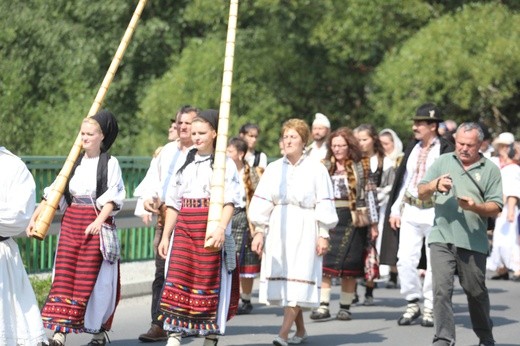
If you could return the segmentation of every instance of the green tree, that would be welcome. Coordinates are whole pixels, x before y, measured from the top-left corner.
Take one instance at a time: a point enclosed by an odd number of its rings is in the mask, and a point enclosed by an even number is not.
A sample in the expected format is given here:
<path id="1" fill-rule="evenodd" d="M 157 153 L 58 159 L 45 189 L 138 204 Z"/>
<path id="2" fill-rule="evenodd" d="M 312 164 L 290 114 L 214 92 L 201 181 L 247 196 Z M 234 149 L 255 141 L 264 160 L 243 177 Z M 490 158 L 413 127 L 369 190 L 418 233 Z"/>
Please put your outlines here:
<path id="1" fill-rule="evenodd" d="M 57 0 L 26 0 L 0 3 L 0 108 L 0 133 L 3 143 L 19 154 L 34 154 L 63 155 L 67 153 L 79 129 L 81 120 L 89 110 L 118 45 L 133 13 L 137 1 L 129 2 L 125 0 L 101 1 Z M 132 150 L 132 139 L 141 129 L 135 117 L 140 98 L 149 81 L 164 73 L 169 68 L 175 52 L 181 52 L 184 36 L 192 29 L 184 27 L 180 20 L 186 1 L 176 1 L 177 8 L 168 1 L 154 1 L 143 11 L 155 15 L 151 17 L 144 15 L 102 106 L 114 111 L 121 125 L 120 137 L 114 148 L 115 153 L 130 154 Z"/>
<path id="2" fill-rule="evenodd" d="M 519 93 L 520 57 L 520 15 L 512 12 L 506 7 L 494 3 L 465 6 L 454 14 L 447 15 L 433 22 L 421 30 L 404 44 L 401 49 L 388 56 L 375 72 L 370 97 L 375 114 L 402 132 L 409 129 L 411 114 L 420 103 L 428 101 L 436 102 L 444 109 L 446 118 L 452 118 L 458 121 L 478 120 L 483 121 L 499 132 L 508 129 L 517 129 L 520 124 L 520 97 Z"/>

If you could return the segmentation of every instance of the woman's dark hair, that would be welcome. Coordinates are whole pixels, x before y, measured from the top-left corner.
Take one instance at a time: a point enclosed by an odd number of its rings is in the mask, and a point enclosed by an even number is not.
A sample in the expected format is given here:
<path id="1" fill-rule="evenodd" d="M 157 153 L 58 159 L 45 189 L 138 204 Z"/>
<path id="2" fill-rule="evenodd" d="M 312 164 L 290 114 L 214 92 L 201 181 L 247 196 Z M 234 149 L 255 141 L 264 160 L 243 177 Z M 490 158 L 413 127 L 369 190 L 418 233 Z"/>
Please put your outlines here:
<path id="1" fill-rule="evenodd" d="M 248 146 L 246 142 L 242 139 L 238 137 L 233 137 L 229 140 L 228 145 L 229 146 L 234 146 L 238 152 L 247 153 L 248 149 Z M 243 162 L 245 162 L 245 154 L 242 159 Z"/>
<path id="2" fill-rule="evenodd" d="M 260 129 L 258 125 L 251 123 L 246 123 L 240 127 L 239 134 L 243 134 L 244 135 L 248 133 L 251 129 L 256 129 L 259 135 L 260 133 Z"/>
<path id="3" fill-rule="evenodd" d="M 379 138 L 378 132 L 376 131 L 375 127 L 371 124 L 361 124 L 353 131 L 356 132 L 360 132 L 364 131 L 368 133 L 368 135 L 372 138 L 374 146 L 374 151 L 377 156 L 381 158 L 385 157 L 384 149 Z"/>

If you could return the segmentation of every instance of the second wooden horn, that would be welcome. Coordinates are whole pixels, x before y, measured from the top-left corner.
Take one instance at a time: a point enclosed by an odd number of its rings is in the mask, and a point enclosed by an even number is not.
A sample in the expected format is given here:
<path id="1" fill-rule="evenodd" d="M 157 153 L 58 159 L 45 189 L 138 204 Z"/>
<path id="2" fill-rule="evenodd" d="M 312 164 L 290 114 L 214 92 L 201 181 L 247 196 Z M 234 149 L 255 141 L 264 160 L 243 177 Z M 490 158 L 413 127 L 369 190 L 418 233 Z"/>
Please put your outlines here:
<path id="1" fill-rule="evenodd" d="M 75 162 L 81 151 L 82 147 L 80 134 L 78 134 L 69 154 L 53 185 L 52 189 L 49 193 L 46 201 L 42 201 L 44 207 L 40 213 L 36 221 L 35 226 L 32 231 L 31 236 L 40 240 L 44 239 L 47 233 L 67 184 L 69 177 Z M 88 114 L 89 117 L 95 115 L 101 106 L 107 91 L 113 79 L 123 57 L 125 51 L 135 30 L 137 23 L 148 0 L 140 0 L 122 39 L 105 77 Z"/>
<path id="2" fill-rule="evenodd" d="M 230 0 L 230 6 L 224 64 L 222 87 L 219 114 L 214 164 L 210 190 L 211 194 L 206 235 L 205 249 L 212 251 L 218 251 L 222 248 L 214 246 L 213 238 L 207 238 L 213 230 L 215 230 L 222 216 L 222 210 L 224 202 L 224 188 L 226 165 L 226 152 L 228 136 L 229 119 L 231 99 L 231 89 L 233 73 L 233 67 L 235 42 L 238 8 L 238 0 Z"/>

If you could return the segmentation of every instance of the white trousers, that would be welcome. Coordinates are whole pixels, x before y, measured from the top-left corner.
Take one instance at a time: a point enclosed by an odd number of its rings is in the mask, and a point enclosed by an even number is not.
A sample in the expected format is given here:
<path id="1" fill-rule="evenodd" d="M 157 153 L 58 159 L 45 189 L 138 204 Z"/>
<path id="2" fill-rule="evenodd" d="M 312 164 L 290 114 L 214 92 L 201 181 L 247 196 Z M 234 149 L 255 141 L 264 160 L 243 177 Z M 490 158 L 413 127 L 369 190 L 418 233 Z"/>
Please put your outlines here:
<path id="1" fill-rule="evenodd" d="M 400 293 L 405 296 L 406 301 L 424 298 L 424 308 L 433 309 L 432 276 L 430 262 L 430 249 L 426 246 L 427 268 L 424 280 L 422 284 L 417 269 L 421 256 L 421 252 L 423 240 L 428 238 L 434 221 L 434 208 L 424 209 L 420 209 L 405 203 L 401 217 L 401 224 L 399 238 L 398 258 L 397 267 L 401 286 Z"/>

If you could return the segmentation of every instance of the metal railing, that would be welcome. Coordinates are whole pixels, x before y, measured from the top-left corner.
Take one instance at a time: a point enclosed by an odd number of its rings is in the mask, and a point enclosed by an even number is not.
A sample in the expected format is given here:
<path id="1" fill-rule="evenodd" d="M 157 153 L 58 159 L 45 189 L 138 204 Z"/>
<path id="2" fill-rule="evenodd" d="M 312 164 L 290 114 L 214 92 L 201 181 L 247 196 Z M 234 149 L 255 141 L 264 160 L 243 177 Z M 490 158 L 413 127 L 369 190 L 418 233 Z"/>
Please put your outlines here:
<path id="1" fill-rule="evenodd" d="M 151 158 L 147 157 L 117 157 L 121 168 L 127 196 L 122 209 L 115 217 L 121 248 L 122 261 L 148 260 L 154 258 L 153 247 L 153 240 L 154 236 L 153 227 L 145 227 L 141 220 L 133 214 L 135 207 L 136 199 L 132 198 L 134 190 L 146 174 Z M 23 261 L 29 273 L 51 272 L 53 266 L 62 214 L 56 213 L 46 238 L 42 241 L 35 239 L 30 239 L 21 234 L 17 239 Z M 37 200 L 41 199 L 44 188 L 51 185 L 64 163 L 65 157 L 26 156 L 22 158 L 33 175 L 36 185 Z"/>
<path id="2" fill-rule="evenodd" d="M 136 199 L 132 198 L 124 201 L 123 207 L 116 216 L 115 220 L 121 245 L 121 260 L 124 262 L 128 261 L 147 260 L 154 258 L 153 248 L 154 232 L 153 227 L 145 227 L 140 218 L 134 215 Z M 62 214 L 57 212 L 48 231 L 47 237 L 42 241 L 31 238 L 27 238 L 24 234 L 20 234 L 16 239 L 19 246 L 22 258 L 28 273 L 38 273 L 51 271 L 53 266 L 60 227 Z"/>

